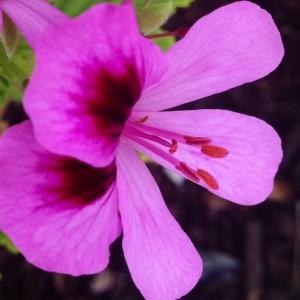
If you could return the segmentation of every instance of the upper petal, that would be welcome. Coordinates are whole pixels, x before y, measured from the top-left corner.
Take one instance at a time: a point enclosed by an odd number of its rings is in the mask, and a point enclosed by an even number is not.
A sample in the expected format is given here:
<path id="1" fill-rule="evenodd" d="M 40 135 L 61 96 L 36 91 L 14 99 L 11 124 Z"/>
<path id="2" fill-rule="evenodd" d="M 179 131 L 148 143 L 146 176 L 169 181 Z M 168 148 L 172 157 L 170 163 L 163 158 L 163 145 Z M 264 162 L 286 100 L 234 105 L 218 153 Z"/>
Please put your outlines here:
<path id="1" fill-rule="evenodd" d="M 109 259 L 109 246 L 120 234 L 121 226 L 118 214 L 118 201 L 115 180 L 115 165 L 100 169 L 95 168 L 71 158 L 50 153 L 40 146 L 34 139 L 31 122 L 27 121 L 7 130 L 0 139 L 0 162 L 1 166 L 0 181 L 0 227 L 12 240 L 17 247 L 31 263 L 45 270 L 75 275 L 95 273 L 101 271 L 107 266 Z"/>
<path id="2" fill-rule="evenodd" d="M 188 32 L 184 38 L 178 42 L 166 53 L 170 66 L 160 82 L 152 86 L 145 91 L 141 99 L 135 106 L 135 111 L 159 111 L 208 96 L 258 79 L 268 74 L 276 68 L 282 59 L 284 50 L 280 35 L 270 15 L 258 6 L 246 1 L 241 1 L 220 8 L 199 20 Z"/>
<path id="3" fill-rule="evenodd" d="M 35 49 L 38 41 L 47 28 L 54 25 L 63 23 L 67 21 L 69 17 L 53 6 L 43 0 L 0 0 L 0 6 L 6 13 L 14 22 L 22 33 L 31 47 Z"/>
<path id="4" fill-rule="evenodd" d="M 121 217 L 124 231 L 123 246 L 125 257 L 134 282 L 147 300 L 172 300 L 177 299 L 189 292 L 197 282 L 202 272 L 202 262 L 198 253 L 189 239 L 169 212 L 166 206 L 159 190 L 153 178 L 143 163 L 125 139 L 121 139 L 120 150 L 117 157 L 117 183 L 119 195 Z"/>
<path id="5" fill-rule="evenodd" d="M 218 189 L 214 188 L 210 188 L 206 182 L 200 179 L 199 184 L 203 186 L 219 196 L 239 204 L 250 205 L 264 201 L 271 192 L 273 187 L 273 180 L 282 158 L 281 141 L 276 132 L 270 125 L 259 119 L 241 114 L 223 110 L 196 110 L 194 111 L 160 112 L 154 113 L 147 113 L 148 119 L 144 124 L 152 127 L 166 130 L 188 136 L 209 138 L 211 141 L 210 145 L 221 147 L 227 150 L 229 153 L 226 157 L 220 158 L 214 158 L 203 153 L 200 146 L 196 147 L 185 143 L 179 143 L 178 150 L 171 156 L 182 162 L 184 162 L 195 171 L 199 169 L 206 171 L 215 179 L 218 184 Z M 146 148 L 134 143 L 135 148 L 157 162 L 177 173 L 184 176 L 182 172 L 178 170 L 171 164 Z M 156 146 L 168 153 L 168 148 L 157 144 Z M 145 114 L 139 113 L 131 117 L 140 118 Z"/>
<path id="6" fill-rule="evenodd" d="M 71 156 L 98 167 L 107 165 L 114 159 L 121 132 L 134 104 L 139 98 L 142 89 L 158 81 L 167 67 L 166 61 L 158 47 L 139 34 L 133 8 L 130 2 L 126 2 L 119 6 L 108 4 L 101 4 L 94 7 L 79 17 L 49 31 L 42 39 L 37 48 L 37 66 L 25 94 L 25 108 L 32 120 L 36 136 L 39 142 L 49 150 L 57 153 Z"/>

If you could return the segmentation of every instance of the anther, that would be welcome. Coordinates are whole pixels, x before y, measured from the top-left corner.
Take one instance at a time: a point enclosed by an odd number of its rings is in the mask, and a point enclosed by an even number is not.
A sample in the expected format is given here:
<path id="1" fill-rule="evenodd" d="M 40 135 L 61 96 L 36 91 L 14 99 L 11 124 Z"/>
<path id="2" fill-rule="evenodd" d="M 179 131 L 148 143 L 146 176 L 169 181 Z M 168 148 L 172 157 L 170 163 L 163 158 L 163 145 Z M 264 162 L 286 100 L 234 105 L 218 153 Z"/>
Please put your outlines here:
<path id="1" fill-rule="evenodd" d="M 196 137 L 188 136 L 184 136 L 185 142 L 186 144 L 191 145 L 202 145 L 209 144 L 211 141 L 211 139 L 203 137 Z"/>
<path id="2" fill-rule="evenodd" d="M 180 165 L 176 166 L 176 169 L 180 171 L 187 177 L 191 180 L 195 182 L 199 182 L 200 179 L 196 171 L 189 167 L 186 163 L 182 162 L 180 162 Z"/>
<path id="3" fill-rule="evenodd" d="M 143 116 L 145 117 L 134 120 L 134 122 L 140 124 L 146 122 L 148 120 L 149 116 Z"/>
<path id="4" fill-rule="evenodd" d="M 169 150 L 169 153 L 172 155 L 176 152 L 178 148 L 178 144 L 176 140 L 174 139 L 172 139 L 172 145 Z"/>
<path id="5" fill-rule="evenodd" d="M 219 189 L 219 186 L 217 181 L 211 174 L 204 170 L 200 169 L 197 170 L 197 174 L 206 184 L 206 185 L 212 189 L 217 190 Z"/>
<path id="6" fill-rule="evenodd" d="M 229 153 L 228 150 L 222 147 L 210 145 L 203 145 L 201 148 L 201 152 L 206 155 L 213 158 L 222 158 L 226 157 Z"/>

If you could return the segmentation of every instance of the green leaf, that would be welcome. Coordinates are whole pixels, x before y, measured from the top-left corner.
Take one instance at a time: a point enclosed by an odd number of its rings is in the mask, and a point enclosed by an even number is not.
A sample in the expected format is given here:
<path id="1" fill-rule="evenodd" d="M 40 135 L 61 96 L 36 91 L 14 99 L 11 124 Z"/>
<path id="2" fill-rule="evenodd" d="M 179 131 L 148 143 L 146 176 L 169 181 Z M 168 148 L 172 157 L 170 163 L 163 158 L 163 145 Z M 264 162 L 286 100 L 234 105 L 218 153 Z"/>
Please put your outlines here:
<path id="1" fill-rule="evenodd" d="M 175 40 L 176 41 L 174 36 L 169 36 L 167 37 L 155 38 L 151 40 L 151 41 L 155 43 L 160 47 L 162 51 L 164 51 L 168 50 L 171 46 L 175 44 Z M 161 29 L 158 29 L 154 31 L 153 34 L 158 34 L 166 32 Z"/>
<path id="2" fill-rule="evenodd" d="M 5 246 L 10 252 L 14 254 L 18 254 L 19 252 L 19 251 L 14 245 L 10 239 L 3 233 L 0 230 L 0 245 Z"/>
<path id="3" fill-rule="evenodd" d="M 195 0 L 173 0 L 173 13 L 175 13 L 177 8 L 186 8 L 190 6 L 190 4 Z"/>
<path id="4" fill-rule="evenodd" d="M 24 81 L 28 79 L 30 76 L 34 67 L 34 55 L 32 50 L 23 38 L 20 38 L 20 41 L 14 55 L 10 61 L 6 55 L 6 51 L 3 45 L 0 44 L 0 108 L 7 100 L 12 98 L 17 100 L 21 100 L 24 88 Z"/>
<path id="5" fill-rule="evenodd" d="M 18 88 L 11 84 L 10 83 L 7 79 L 0 75 L 0 110 L 10 98 L 11 99 L 21 100 L 23 95 L 21 88 Z"/>
<path id="6" fill-rule="evenodd" d="M 16 49 L 18 43 L 19 33 L 19 32 L 16 26 L 6 13 L 2 10 L 2 21 L 3 19 L 2 30 L 0 36 L 1 39 L 3 43 L 6 54 L 9 59 L 11 59 Z"/>
<path id="7" fill-rule="evenodd" d="M 172 4 L 173 4 L 172 0 L 153 0 L 151 1 L 144 1 L 144 5 L 140 6 L 140 3 L 137 3 L 139 6 L 136 11 L 137 18 L 140 30 L 142 34 L 147 35 L 157 29 L 164 24 L 171 14 L 172 10 Z"/>
<path id="8" fill-rule="evenodd" d="M 56 7 L 68 15 L 72 17 L 74 17 L 80 14 L 92 6 L 96 4 L 104 2 L 119 3 L 122 1 L 120 0 L 113 0 L 109 1 L 101 0 L 84 0 L 86 1 L 78 0 L 56 0 L 54 4 Z"/>
<path id="9" fill-rule="evenodd" d="M 137 152 L 139 156 L 143 161 L 143 162 L 148 163 L 152 163 L 153 161 L 145 155 L 143 153 Z"/>
<path id="10" fill-rule="evenodd" d="M 164 24 L 171 14 L 175 13 L 176 9 L 179 7 L 188 7 L 193 0 L 134 0 L 134 4 L 141 33 L 146 34 L 146 35 L 152 32 Z M 56 7 L 68 15 L 74 17 L 80 14 L 89 8 L 93 5 L 105 2 L 109 2 L 117 4 L 121 3 L 121 0 L 84 0 L 86 1 L 78 0 L 58 0 L 54 1 L 48 1 L 53 2 Z"/>

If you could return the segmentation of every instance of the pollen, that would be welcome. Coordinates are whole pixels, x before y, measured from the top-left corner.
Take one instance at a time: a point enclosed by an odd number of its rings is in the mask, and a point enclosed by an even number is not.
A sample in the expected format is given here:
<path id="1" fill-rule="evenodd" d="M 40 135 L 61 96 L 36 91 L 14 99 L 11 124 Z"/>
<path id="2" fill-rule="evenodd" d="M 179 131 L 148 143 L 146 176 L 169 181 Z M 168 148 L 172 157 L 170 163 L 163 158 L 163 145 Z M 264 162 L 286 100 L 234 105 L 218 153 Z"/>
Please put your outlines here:
<path id="1" fill-rule="evenodd" d="M 172 139 L 172 145 L 169 150 L 169 153 L 172 155 L 176 152 L 178 148 L 178 144 L 176 140 L 174 139 Z"/>
<path id="2" fill-rule="evenodd" d="M 201 148 L 201 152 L 206 155 L 213 158 L 224 158 L 229 154 L 228 150 L 222 147 L 210 145 L 203 145 Z"/>
<path id="3" fill-rule="evenodd" d="M 200 178 L 195 170 L 190 167 L 184 162 L 180 162 L 180 165 L 175 167 L 177 168 L 176 169 L 180 171 L 187 177 L 192 181 L 197 182 L 199 182 Z"/>
<path id="4" fill-rule="evenodd" d="M 217 181 L 211 174 L 204 170 L 200 169 L 197 170 L 197 174 L 206 184 L 206 185 L 212 189 L 217 190 L 219 189 L 219 185 Z"/>
<path id="5" fill-rule="evenodd" d="M 208 138 L 204 137 L 196 137 L 188 136 L 184 136 L 185 142 L 186 144 L 191 145 L 203 145 L 208 144 L 212 141 Z"/>
<path id="6" fill-rule="evenodd" d="M 140 124 L 141 124 L 147 121 L 149 117 L 150 116 L 144 116 L 143 118 L 135 119 L 134 122 Z"/>

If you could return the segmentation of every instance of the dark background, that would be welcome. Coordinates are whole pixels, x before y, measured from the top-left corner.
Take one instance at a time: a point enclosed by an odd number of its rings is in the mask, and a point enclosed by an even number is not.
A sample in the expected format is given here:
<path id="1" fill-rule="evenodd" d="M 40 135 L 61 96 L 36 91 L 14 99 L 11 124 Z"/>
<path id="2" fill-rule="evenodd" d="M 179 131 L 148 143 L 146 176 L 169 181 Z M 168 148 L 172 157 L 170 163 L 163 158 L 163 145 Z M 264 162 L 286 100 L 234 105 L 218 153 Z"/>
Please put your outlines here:
<path id="1" fill-rule="evenodd" d="M 274 127 L 282 139 L 284 152 L 284 158 L 275 181 L 275 187 L 269 199 L 262 204 L 252 207 L 243 207 L 221 199 L 191 182 L 186 181 L 180 186 L 174 184 L 159 165 L 149 163 L 149 167 L 160 187 L 166 202 L 180 224 L 190 237 L 203 258 L 205 266 L 203 277 L 194 289 L 181 299 L 190 300 L 286 300 L 300 299 L 300 139 L 300 0 L 262 0 L 253 1 L 270 12 L 281 33 L 285 49 L 285 56 L 281 64 L 272 74 L 258 81 L 178 107 L 182 109 L 217 108 L 230 110 L 258 117 L 266 121 Z M 15 256 L 0 246 L 0 269 L 3 278 L 0 282 L 0 299 L 9 300 L 32 300 L 49 299 L 77 300 L 90 299 L 113 300 L 136 300 L 143 299 L 131 280 L 121 249 L 121 238 L 111 246 L 111 261 L 108 269 L 98 275 L 74 277 L 46 272 L 36 268 L 25 261 L 21 254 Z M 190 26 L 203 16 L 223 5 L 234 2 L 222 0 L 197 0 L 187 9 L 179 9 L 176 15 L 171 18 L 164 28 L 170 31 Z M 12 124 L 20 121 L 24 116 L 20 110 L 20 105 L 12 102 L 2 116 L 5 122 Z"/>

